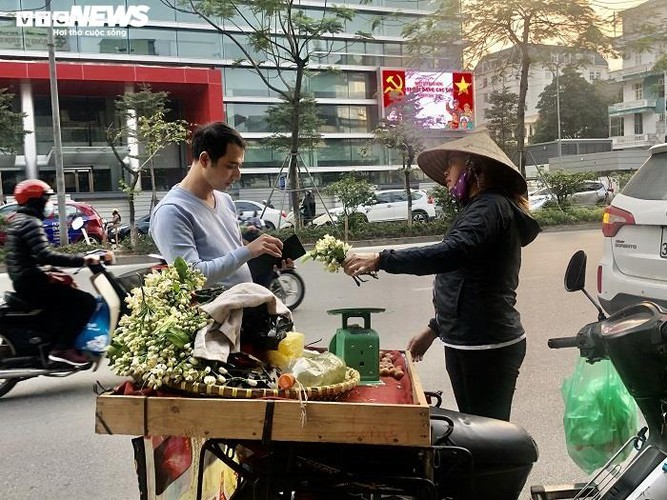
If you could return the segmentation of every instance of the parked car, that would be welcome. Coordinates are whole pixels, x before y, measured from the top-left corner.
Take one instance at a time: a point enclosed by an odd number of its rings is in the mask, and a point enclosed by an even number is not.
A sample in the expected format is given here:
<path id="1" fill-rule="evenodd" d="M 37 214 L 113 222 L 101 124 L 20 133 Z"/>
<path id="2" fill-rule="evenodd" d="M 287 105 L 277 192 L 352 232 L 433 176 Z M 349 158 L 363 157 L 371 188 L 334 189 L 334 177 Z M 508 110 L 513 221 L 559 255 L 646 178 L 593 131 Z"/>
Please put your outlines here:
<path id="1" fill-rule="evenodd" d="M 587 180 L 577 188 L 571 197 L 571 203 L 581 205 L 590 205 L 605 204 L 610 197 L 608 190 L 602 182 L 598 180 Z M 549 188 L 544 187 L 529 194 L 529 200 L 530 210 L 534 211 L 542 208 L 549 201 L 556 201 L 556 197 Z"/>
<path id="2" fill-rule="evenodd" d="M 254 215 L 255 213 L 265 222 L 267 229 L 271 230 L 288 226 L 286 215 L 284 211 L 268 207 L 258 202 L 247 200 L 235 200 L 236 209 L 241 219 L 245 219 Z"/>
<path id="3" fill-rule="evenodd" d="M 408 212 L 408 199 L 406 191 L 402 189 L 375 191 L 376 203 L 368 205 L 361 205 L 357 208 L 357 212 L 363 215 L 368 222 L 393 221 L 407 220 Z M 412 200 L 412 219 L 416 222 L 427 222 L 436 217 L 436 213 L 435 200 L 423 190 L 411 190 Z M 339 207 L 331 211 L 338 217 L 342 215 L 343 209 Z"/>
<path id="4" fill-rule="evenodd" d="M 589 205 L 589 206 L 606 203 L 611 196 L 604 184 L 599 181 L 590 180 L 584 182 L 571 196 L 571 203 L 581 205 Z M 543 207 L 549 201 L 556 201 L 556 197 L 549 188 L 544 187 L 529 194 L 529 202 L 531 210 L 537 210 Z"/>
<path id="5" fill-rule="evenodd" d="M 148 234 L 150 226 L 150 214 L 148 214 L 135 220 L 135 224 L 137 227 L 138 234 L 143 235 Z M 125 223 L 118 226 L 118 242 L 130 236 L 130 223 Z M 107 240 L 111 242 L 115 242 L 115 231 L 112 225 L 108 223 L 107 228 Z"/>
<path id="6" fill-rule="evenodd" d="M 653 146 L 649 151 L 650 156 L 605 210 L 602 223 L 602 230 L 604 237 L 603 255 L 597 270 L 597 289 L 599 301 L 606 312 L 612 313 L 628 305 L 644 300 L 650 300 L 667 307 L 667 144 Z"/>
<path id="7" fill-rule="evenodd" d="M 106 235 L 103 220 L 93 206 L 88 204 L 71 200 L 66 200 L 67 217 L 68 225 L 68 237 L 70 242 L 77 242 L 83 240 L 83 234 L 81 229 L 76 230 L 71 227 L 72 221 L 77 217 L 81 217 L 84 222 L 84 228 L 91 239 L 98 243 L 106 241 Z M 51 244 L 59 244 L 59 215 L 56 201 L 54 199 L 55 210 L 53 215 L 43 221 L 44 228 L 48 239 Z M 19 207 L 18 203 L 9 203 L 0 207 L 0 217 L 7 221 L 11 221 Z M 4 246 L 6 235 L 5 229 L 3 227 L 0 231 L 0 245 Z"/>

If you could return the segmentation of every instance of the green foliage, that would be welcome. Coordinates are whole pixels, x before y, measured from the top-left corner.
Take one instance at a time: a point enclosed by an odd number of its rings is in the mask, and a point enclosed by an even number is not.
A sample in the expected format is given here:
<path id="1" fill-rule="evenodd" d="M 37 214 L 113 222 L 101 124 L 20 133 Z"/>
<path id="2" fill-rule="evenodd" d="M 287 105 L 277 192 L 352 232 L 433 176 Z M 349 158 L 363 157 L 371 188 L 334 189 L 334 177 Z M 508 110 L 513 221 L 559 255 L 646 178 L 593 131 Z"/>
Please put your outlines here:
<path id="1" fill-rule="evenodd" d="M 23 142 L 24 135 L 32 132 L 23 130 L 23 119 L 27 114 L 13 111 L 14 94 L 8 92 L 7 88 L 0 88 L 0 153 L 4 153 L 15 154 L 21 146 Z"/>
<path id="2" fill-rule="evenodd" d="M 595 174 L 588 172 L 570 172 L 562 170 L 555 170 L 557 171 L 542 172 L 542 175 L 547 185 L 556 197 L 558 203 L 561 207 L 569 202 L 571 195 L 575 193 L 578 186 L 588 179 L 595 178 Z"/>
<path id="3" fill-rule="evenodd" d="M 537 221 L 541 227 L 564 225 L 568 225 L 580 223 L 601 222 L 605 207 L 585 207 L 569 206 L 563 210 L 556 208 L 543 208 L 531 214 Z"/>
<path id="4" fill-rule="evenodd" d="M 329 185 L 325 190 L 327 194 L 335 196 L 339 199 L 343 206 L 343 215 L 346 216 L 356 212 L 358 205 L 366 205 L 374 203 L 375 199 L 373 185 L 369 183 L 366 179 L 356 172 L 352 172 L 341 177 L 341 179 Z"/>
<path id="5" fill-rule="evenodd" d="M 634 175 L 635 171 L 629 171 L 625 170 L 621 171 L 612 172 L 609 176 L 616 180 L 618 187 L 618 191 L 622 190 L 629 181 L 633 175 Z"/>
<path id="6" fill-rule="evenodd" d="M 502 90 L 496 91 L 492 91 L 489 95 L 489 102 L 490 106 L 485 113 L 485 118 L 490 135 L 504 152 L 511 158 L 517 153 L 517 143 L 514 137 L 514 132 L 517 125 L 517 117 L 518 95 L 512 92 L 505 86 Z"/>
<path id="7" fill-rule="evenodd" d="M 609 102 L 596 90 L 596 86 L 586 81 L 577 71 L 575 67 L 566 67 L 558 79 L 560 88 L 556 89 L 556 79 L 546 86 L 539 99 L 537 106 L 539 117 L 536 123 L 535 133 L 530 142 L 536 143 L 552 141 L 558 139 L 558 108 L 557 103 L 560 99 L 561 138 L 591 138 L 608 136 L 608 108 Z"/>
<path id="8" fill-rule="evenodd" d="M 443 186 L 437 186 L 431 190 L 430 195 L 435 199 L 436 206 L 440 207 L 442 211 L 441 218 L 445 220 L 452 220 L 460 210 L 460 205 L 451 194 L 448 189 Z"/>
<path id="9" fill-rule="evenodd" d="M 290 151 L 292 144 L 291 132 L 294 112 L 294 103 L 288 102 L 283 99 L 281 103 L 270 106 L 267 111 L 267 120 L 270 130 L 275 131 L 272 135 L 263 141 L 269 147 L 284 151 Z M 304 96 L 299 103 L 298 117 L 299 121 L 298 132 L 298 143 L 299 149 L 306 148 L 312 150 L 320 145 L 322 135 L 317 131 L 325 122 L 317 115 L 317 102 L 312 96 Z"/>

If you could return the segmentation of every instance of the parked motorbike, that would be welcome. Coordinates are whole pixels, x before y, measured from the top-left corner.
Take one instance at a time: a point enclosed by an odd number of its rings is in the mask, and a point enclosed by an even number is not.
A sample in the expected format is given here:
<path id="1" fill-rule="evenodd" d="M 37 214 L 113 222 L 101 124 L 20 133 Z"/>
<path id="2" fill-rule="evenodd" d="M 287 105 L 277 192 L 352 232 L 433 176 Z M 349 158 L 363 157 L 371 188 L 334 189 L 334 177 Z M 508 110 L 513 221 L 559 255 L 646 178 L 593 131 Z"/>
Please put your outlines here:
<path id="1" fill-rule="evenodd" d="M 565 287 L 568 292 L 582 291 L 598 309 L 598 321 L 584 326 L 575 336 L 550 339 L 548 343 L 550 348 L 577 348 L 590 364 L 608 358 L 616 369 L 622 381 L 635 400 L 648 425 L 628 441 L 587 484 L 564 487 L 534 486 L 531 490 L 532 500 L 544 500 L 572 498 L 611 500 L 634 499 L 667 499 L 667 476 L 664 471 L 667 460 L 667 318 L 667 311 L 648 300 L 625 308 L 607 318 L 600 307 L 585 290 L 586 253 L 578 251 L 571 258 L 565 277 Z M 631 446 L 635 448 L 636 453 L 622 465 L 615 465 L 615 459 Z"/>
<path id="2" fill-rule="evenodd" d="M 124 300 L 126 292 L 117 279 L 108 271 L 104 262 L 88 265 L 92 275 L 90 279 L 94 288 L 98 293 L 98 307 L 86 326 L 78 336 L 75 342 L 76 347 L 90 359 L 90 363 L 79 367 L 49 360 L 48 354 L 53 344 L 55 332 L 49 331 L 48 327 L 50 320 L 46 311 L 24 301 L 12 292 L 5 292 L 4 302 L 0 304 L 0 397 L 6 394 L 19 382 L 39 376 L 60 377 L 68 376 L 83 370 L 97 369 L 104 357 L 111 335 L 117 324 L 120 315 L 127 312 Z M 104 250 L 95 250 L 88 253 L 104 256 L 109 254 Z"/>
<path id="3" fill-rule="evenodd" d="M 264 272 L 258 272 L 251 261 L 249 264 L 254 281 L 269 289 L 276 296 L 292 311 L 296 309 L 302 302 L 305 296 L 305 282 L 294 268 L 282 270 L 272 269 L 266 273 Z M 263 220 L 255 215 L 243 218 L 239 214 L 239 223 L 241 227 L 244 239 L 251 242 L 266 230 L 266 225 Z"/>

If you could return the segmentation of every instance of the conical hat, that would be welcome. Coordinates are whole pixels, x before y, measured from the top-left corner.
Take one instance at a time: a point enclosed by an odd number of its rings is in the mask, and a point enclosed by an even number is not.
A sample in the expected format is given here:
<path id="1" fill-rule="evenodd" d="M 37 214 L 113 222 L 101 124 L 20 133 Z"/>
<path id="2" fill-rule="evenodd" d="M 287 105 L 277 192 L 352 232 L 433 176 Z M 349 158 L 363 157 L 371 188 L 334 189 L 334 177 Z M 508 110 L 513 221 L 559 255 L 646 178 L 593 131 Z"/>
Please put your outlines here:
<path id="1" fill-rule="evenodd" d="M 510 159 L 491 138 L 486 132 L 476 132 L 468 134 L 462 138 L 445 143 L 421 153 L 417 159 L 418 165 L 426 175 L 439 184 L 446 186 L 444 173 L 448 166 L 448 161 L 451 153 L 471 154 L 487 158 L 500 168 L 506 169 L 509 174 L 507 179 L 512 179 L 513 186 L 506 186 L 513 194 L 524 194 L 527 190 L 527 185 L 525 180 L 514 163 Z"/>

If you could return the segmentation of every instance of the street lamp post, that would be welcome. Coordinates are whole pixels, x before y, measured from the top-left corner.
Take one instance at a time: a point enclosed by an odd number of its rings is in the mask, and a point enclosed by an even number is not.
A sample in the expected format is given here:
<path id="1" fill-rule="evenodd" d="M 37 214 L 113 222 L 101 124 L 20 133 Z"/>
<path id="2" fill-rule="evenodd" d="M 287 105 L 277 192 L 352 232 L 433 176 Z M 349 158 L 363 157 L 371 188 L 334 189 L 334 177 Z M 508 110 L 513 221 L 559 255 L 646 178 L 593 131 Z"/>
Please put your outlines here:
<path id="1" fill-rule="evenodd" d="M 49 75 L 50 88 L 55 161 L 56 167 L 56 185 L 59 227 L 60 246 L 68 244 L 67 217 L 65 195 L 64 168 L 63 164 L 61 130 L 57 79 L 57 75 L 55 57 L 55 46 L 54 35 L 53 18 L 51 15 L 49 21 L 47 45 L 48 49 Z M 47 0 L 46 5 L 49 13 L 52 13 L 52 9 L 51 0 Z"/>
<path id="2" fill-rule="evenodd" d="M 558 148 L 559 165 L 562 169 L 562 152 L 561 129 L 561 124 L 560 101 L 560 92 L 559 77 L 560 67 L 557 63 L 556 70 L 556 95 L 557 117 L 557 126 Z"/>

